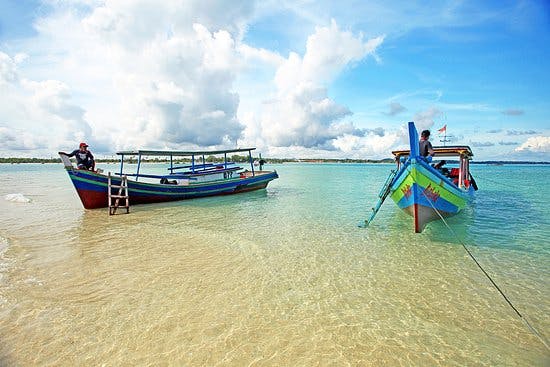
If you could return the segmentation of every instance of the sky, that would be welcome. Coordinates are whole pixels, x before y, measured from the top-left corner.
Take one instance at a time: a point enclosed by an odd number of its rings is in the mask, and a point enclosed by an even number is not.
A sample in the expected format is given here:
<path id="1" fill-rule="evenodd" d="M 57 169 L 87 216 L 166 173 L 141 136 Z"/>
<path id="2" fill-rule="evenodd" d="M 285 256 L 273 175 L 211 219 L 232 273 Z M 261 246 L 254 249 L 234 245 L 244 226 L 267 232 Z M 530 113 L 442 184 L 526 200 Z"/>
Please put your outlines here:
<path id="1" fill-rule="evenodd" d="M 264 157 L 381 159 L 391 157 L 391 150 L 407 148 L 406 122 L 415 121 L 418 130 L 430 129 L 432 145 L 441 145 L 445 136 L 437 131 L 446 125 L 447 145 L 471 145 L 475 160 L 515 160 L 550 161 L 550 4 L 546 1 L 469 1 L 271 0 L 251 1 L 181 0 L 41 0 L 1 0 L 0 11 L 0 157 L 56 157 L 56 152 L 76 149 L 81 141 L 87 142 L 95 156 L 108 156 L 121 149 L 219 149 L 255 146 Z"/>

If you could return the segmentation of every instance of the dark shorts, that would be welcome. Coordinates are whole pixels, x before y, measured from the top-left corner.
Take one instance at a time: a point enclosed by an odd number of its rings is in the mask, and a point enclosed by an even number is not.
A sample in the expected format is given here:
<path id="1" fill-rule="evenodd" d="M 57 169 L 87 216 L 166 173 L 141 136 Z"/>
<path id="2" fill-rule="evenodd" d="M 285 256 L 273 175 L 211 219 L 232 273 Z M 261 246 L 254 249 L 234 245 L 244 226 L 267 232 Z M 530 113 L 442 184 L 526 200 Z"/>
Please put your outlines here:
<path id="1" fill-rule="evenodd" d="M 93 162 L 88 162 L 86 163 L 81 163 L 77 165 L 77 168 L 80 169 L 85 169 L 90 170 L 93 166 Z"/>

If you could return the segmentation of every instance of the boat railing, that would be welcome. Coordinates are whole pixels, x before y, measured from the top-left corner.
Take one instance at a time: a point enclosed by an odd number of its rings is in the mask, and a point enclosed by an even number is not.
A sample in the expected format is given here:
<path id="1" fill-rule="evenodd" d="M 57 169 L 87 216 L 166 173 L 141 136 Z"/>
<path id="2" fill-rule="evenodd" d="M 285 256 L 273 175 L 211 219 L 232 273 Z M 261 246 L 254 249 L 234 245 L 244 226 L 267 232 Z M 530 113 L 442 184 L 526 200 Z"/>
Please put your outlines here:
<path id="1" fill-rule="evenodd" d="M 177 166 L 173 167 L 169 167 L 166 169 L 172 171 L 182 169 L 186 169 L 190 168 L 196 170 L 201 170 L 216 169 L 216 167 L 220 166 L 224 167 L 226 166 L 235 165 L 235 162 L 220 162 L 216 163 L 208 163 L 191 165 Z"/>
<path id="2" fill-rule="evenodd" d="M 178 179 L 189 178 L 189 176 L 181 174 L 180 174 L 158 175 L 137 173 L 125 173 L 121 174 L 117 172 L 113 174 L 119 176 L 126 176 L 140 178 L 165 179 Z"/>
<path id="3" fill-rule="evenodd" d="M 121 176 L 135 177 L 137 179 L 142 178 L 166 180 L 179 180 L 181 179 L 196 180 L 202 177 L 206 177 L 210 176 L 223 174 L 237 171 L 242 170 L 242 167 L 230 167 L 226 169 L 220 168 L 203 171 L 175 173 L 165 174 L 156 174 L 134 173 L 123 173 L 115 172 L 114 175 Z M 254 176 L 253 172 L 245 170 L 241 172 L 240 178 Z M 227 177 L 224 174 L 224 178 L 232 178 L 236 178 L 236 176 L 227 175 Z M 260 172 L 256 172 L 257 175 Z"/>
<path id="4" fill-rule="evenodd" d="M 204 163 L 206 164 L 202 164 L 188 165 L 180 166 L 168 167 L 167 170 L 171 170 L 170 171 L 182 169 L 193 168 L 198 170 L 199 169 L 206 169 L 207 167 L 211 167 L 215 165 L 211 163 Z"/>

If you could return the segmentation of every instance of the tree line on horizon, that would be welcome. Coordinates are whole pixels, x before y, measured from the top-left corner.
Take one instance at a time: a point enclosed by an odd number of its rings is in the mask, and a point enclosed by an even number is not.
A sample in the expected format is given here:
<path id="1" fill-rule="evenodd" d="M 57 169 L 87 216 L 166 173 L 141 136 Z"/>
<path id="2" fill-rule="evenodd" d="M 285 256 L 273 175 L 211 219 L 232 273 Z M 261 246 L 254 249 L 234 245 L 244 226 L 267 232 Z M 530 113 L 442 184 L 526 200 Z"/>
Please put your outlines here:
<path id="1" fill-rule="evenodd" d="M 304 159 L 290 158 L 270 158 L 264 160 L 268 163 L 276 164 L 285 163 L 373 163 L 391 163 L 395 160 L 388 158 L 378 160 L 370 159 L 334 159 L 308 158 Z M 55 163 L 62 163 L 61 158 L 36 158 L 16 157 L 0 158 L 0 163 L 9 164 L 32 163 L 38 164 Z M 245 163 L 249 162 L 249 156 L 233 155 L 227 160 L 236 163 Z M 142 161 L 163 163 L 170 162 L 169 158 L 160 157 L 150 158 L 144 157 Z M 96 163 L 117 163 L 121 161 L 116 158 L 95 158 Z M 225 161 L 223 157 L 215 156 L 204 157 L 206 162 L 217 163 Z M 179 158 L 173 159 L 173 163 L 191 163 L 191 158 Z M 129 157 L 124 160 L 125 163 L 137 163 L 137 159 L 133 157 Z M 196 163 L 202 163 L 202 157 L 195 158 Z M 70 159 L 74 162 L 74 157 Z M 260 158 L 252 158 L 255 160 Z"/>
<path id="2" fill-rule="evenodd" d="M 390 158 L 378 159 L 351 159 L 347 158 L 343 159 L 317 158 L 308 158 L 304 159 L 290 158 L 270 158 L 264 160 L 268 163 L 274 164 L 291 163 L 393 163 L 394 159 Z M 62 163 L 61 158 L 32 158 L 14 157 L 0 158 L 0 163 L 7 164 L 36 163 L 34 164 L 58 163 Z M 550 162 L 542 161 L 506 161 L 490 160 L 488 161 L 472 161 L 471 164 L 550 164 Z M 237 163 L 247 163 L 249 160 L 249 156 L 237 155 L 233 155 L 227 160 Z M 154 157 L 156 158 L 141 158 L 145 161 L 155 163 L 167 163 L 171 161 L 167 158 Z M 97 158 L 96 163 L 119 163 L 119 159 L 113 158 Z M 214 163 L 223 162 L 223 157 L 215 156 L 207 156 L 204 161 Z M 173 163 L 191 163 L 190 158 L 179 158 L 173 160 Z M 125 163 L 137 163 L 137 158 L 125 158 Z M 195 160 L 198 164 L 202 162 L 202 156 Z"/>

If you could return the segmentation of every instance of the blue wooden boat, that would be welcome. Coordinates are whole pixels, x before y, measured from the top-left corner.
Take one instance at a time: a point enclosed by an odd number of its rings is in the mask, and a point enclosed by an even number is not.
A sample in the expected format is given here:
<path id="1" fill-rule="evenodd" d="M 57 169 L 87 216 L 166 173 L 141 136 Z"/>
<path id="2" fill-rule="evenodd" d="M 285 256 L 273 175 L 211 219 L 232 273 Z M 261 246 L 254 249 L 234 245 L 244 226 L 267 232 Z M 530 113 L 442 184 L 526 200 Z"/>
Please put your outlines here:
<path id="1" fill-rule="evenodd" d="M 122 186 L 122 177 L 126 177 L 128 195 L 132 205 L 190 199 L 209 196 L 234 194 L 267 188 L 269 182 L 279 177 L 276 171 L 267 171 L 255 169 L 252 157 L 252 152 L 256 148 L 241 148 L 228 150 L 206 151 L 173 151 L 151 150 L 121 151 L 116 153 L 120 158 L 120 170 L 116 173 L 104 174 L 101 170 L 93 171 L 76 169 L 66 155 L 59 153 L 69 176 L 80 198 L 84 208 L 89 209 L 107 207 L 109 200 L 109 179 L 112 186 Z M 169 160 L 170 164 L 167 174 L 146 174 L 141 172 L 142 165 L 145 161 L 144 157 L 162 157 Z M 233 162 L 228 161 L 227 153 L 248 152 L 250 168 L 244 169 Z M 129 173 L 124 171 L 124 160 L 129 157 L 137 158 L 137 167 L 135 172 Z M 223 163 L 206 162 L 205 157 L 224 155 Z M 185 158 L 190 159 L 190 164 L 179 166 L 174 166 L 174 158 L 178 159 Z M 202 158 L 199 164 L 198 158 Z"/>
<path id="2" fill-rule="evenodd" d="M 418 233 L 423 231 L 427 223 L 457 214 L 472 201 L 477 185 L 469 170 L 469 163 L 473 156 L 470 146 L 452 146 L 434 147 L 434 157 L 421 157 L 419 149 L 419 136 L 413 121 L 408 123 L 410 149 L 393 151 L 398 168 L 390 174 L 379 195 L 380 198 L 370 218 L 366 222 L 367 226 L 373 219 L 386 197 L 390 196 L 397 206 L 413 217 L 414 231 Z M 443 163 L 444 159 L 450 160 L 455 167 L 447 167 L 436 164 L 436 160 Z"/>

